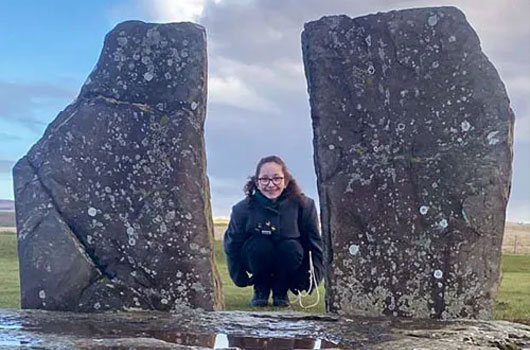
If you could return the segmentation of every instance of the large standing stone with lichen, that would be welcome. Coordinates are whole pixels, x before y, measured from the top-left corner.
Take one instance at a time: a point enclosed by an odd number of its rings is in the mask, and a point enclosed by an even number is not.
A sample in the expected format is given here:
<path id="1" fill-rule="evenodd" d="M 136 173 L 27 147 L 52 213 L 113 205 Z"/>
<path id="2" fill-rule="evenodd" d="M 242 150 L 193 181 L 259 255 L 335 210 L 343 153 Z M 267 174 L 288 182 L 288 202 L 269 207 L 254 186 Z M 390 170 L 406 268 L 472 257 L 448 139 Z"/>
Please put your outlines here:
<path id="1" fill-rule="evenodd" d="M 490 318 L 497 290 L 502 238 L 511 177 L 513 116 L 504 86 L 493 66 L 481 51 L 478 37 L 457 8 L 442 7 L 395 11 L 352 19 L 345 16 L 326 17 L 305 25 L 302 42 L 314 130 L 315 157 L 327 259 L 327 307 L 330 311 L 349 314 L 406 316 L 440 318 Z"/>
<path id="2" fill-rule="evenodd" d="M 213 236 L 203 134 L 206 109 L 207 58 L 204 28 L 191 23 L 156 24 L 131 21 L 120 24 L 107 35 L 100 59 L 74 103 L 69 106 L 50 124 L 41 140 L 14 167 L 16 208 L 20 264 L 22 308 L 82 311 L 134 308 L 169 310 L 185 306 L 210 310 L 222 307 L 221 291 L 212 253 Z"/>

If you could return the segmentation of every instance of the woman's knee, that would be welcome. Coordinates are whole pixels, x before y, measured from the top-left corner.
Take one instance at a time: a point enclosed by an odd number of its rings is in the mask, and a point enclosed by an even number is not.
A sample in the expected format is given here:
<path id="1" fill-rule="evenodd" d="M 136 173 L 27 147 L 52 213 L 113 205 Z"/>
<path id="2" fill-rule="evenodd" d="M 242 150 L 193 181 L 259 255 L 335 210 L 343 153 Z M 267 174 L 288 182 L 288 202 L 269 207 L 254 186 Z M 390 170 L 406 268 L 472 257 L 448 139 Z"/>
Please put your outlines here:
<path id="1" fill-rule="evenodd" d="M 289 270 L 293 271 L 299 268 L 302 263 L 304 255 L 304 250 L 301 244 L 298 240 L 294 240 L 285 240 L 278 242 L 275 251 L 275 260 L 285 268 Z"/>
<path id="2" fill-rule="evenodd" d="M 272 263 L 273 255 L 273 251 L 274 247 L 272 243 L 269 238 L 258 236 L 254 236 L 250 238 L 243 244 L 242 251 L 244 259 L 247 263 L 247 265 L 250 271 L 248 272 L 256 273 L 261 271 L 265 271 L 269 269 Z"/>

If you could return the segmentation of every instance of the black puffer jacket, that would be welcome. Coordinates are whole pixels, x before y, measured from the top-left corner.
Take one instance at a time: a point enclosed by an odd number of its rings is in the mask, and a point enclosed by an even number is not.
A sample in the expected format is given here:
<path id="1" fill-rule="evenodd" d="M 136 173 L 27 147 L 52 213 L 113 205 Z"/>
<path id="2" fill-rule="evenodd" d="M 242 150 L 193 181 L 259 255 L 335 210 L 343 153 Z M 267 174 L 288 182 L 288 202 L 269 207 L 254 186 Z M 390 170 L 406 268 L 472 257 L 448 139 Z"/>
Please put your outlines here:
<path id="1" fill-rule="evenodd" d="M 309 291 L 309 267 L 309 251 L 311 251 L 316 277 L 319 284 L 323 276 L 322 240 L 319 232 L 318 219 L 315 203 L 312 199 L 303 195 L 300 201 L 294 198 L 284 196 L 280 196 L 277 201 L 271 201 L 257 191 L 255 195 L 244 199 L 233 206 L 230 221 L 224 236 L 224 248 L 227 259 L 229 273 L 231 278 L 237 286 L 242 287 L 252 284 L 247 273 L 241 263 L 240 252 L 245 241 L 253 234 L 270 234 L 273 240 L 291 239 L 295 238 L 300 240 L 305 252 L 302 266 L 290 285 L 291 290 Z"/>

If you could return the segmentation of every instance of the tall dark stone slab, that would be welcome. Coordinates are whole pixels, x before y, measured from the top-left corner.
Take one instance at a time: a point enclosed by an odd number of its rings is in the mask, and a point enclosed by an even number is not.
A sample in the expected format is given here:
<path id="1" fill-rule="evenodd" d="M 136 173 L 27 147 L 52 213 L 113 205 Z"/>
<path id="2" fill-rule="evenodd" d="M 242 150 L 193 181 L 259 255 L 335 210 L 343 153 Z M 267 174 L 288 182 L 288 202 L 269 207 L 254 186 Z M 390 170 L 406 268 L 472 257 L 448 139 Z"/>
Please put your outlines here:
<path id="1" fill-rule="evenodd" d="M 213 233 L 203 134 L 206 109 L 207 60 L 205 29 L 192 23 L 150 24 L 131 20 L 118 25 L 107 35 L 100 59 L 81 90 L 79 97 L 49 125 L 44 135 L 14 167 L 16 208 L 21 280 L 22 307 L 77 311 L 95 311 L 133 308 L 171 310 L 184 306 L 209 310 L 222 307 L 220 284 L 213 260 Z"/>
<path id="2" fill-rule="evenodd" d="M 306 24 L 301 39 L 313 121 L 315 156 L 327 261 L 327 307 L 329 311 L 348 314 L 405 316 L 440 318 L 490 318 L 497 290 L 502 238 L 511 179 L 513 116 L 504 86 L 495 69 L 481 50 L 478 37 L 459 10 L 451 6 L 394 11 L 352 19 L 345 16 L 326 17 Z"/>

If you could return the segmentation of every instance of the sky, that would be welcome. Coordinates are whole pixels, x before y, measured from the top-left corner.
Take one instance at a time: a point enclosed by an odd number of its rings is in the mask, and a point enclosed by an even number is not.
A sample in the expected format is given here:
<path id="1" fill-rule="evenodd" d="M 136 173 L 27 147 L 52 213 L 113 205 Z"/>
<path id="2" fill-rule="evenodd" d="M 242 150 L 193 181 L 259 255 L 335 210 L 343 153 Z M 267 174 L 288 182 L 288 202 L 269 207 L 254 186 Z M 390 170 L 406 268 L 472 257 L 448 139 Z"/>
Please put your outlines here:
<path id="1" fill-rule="evenodd" d="M 96 63 L 101 51 L 105 34 L 122 21 L 135 19 L 147 22 L 171 22 L 192 21 L 206 27 L 208 51 L 208 101 L 205 131 L 208 176 L 211 184 L 213 216 L 229 216 L 231 206 L 243 197 L 242 187 L 260 157 L 276 153 L 283 158 L 307 195 L 318 200 L 313 159 L 312 133 L 308 93 L 303 69 L 300 36 L 304 23 L 318 19 L 324 15 L 345 14 L 352 17 L 405 8 L 450 5 L 462 10 L 480 38 L 482 49 L 495 66 L 504 82 L 516 117 L 515 127 L 512 190 L 507 212 L 508 221 L 530 222 L 530 0 L 459 0 L 455 1 L 399 0 L 158 0 L 94 0 L 88 1 L 54 0 L 0 0 L 0 199 L 14 199 L 11 168 L 42 136 L 47 125 L 73 100 Z"/>

